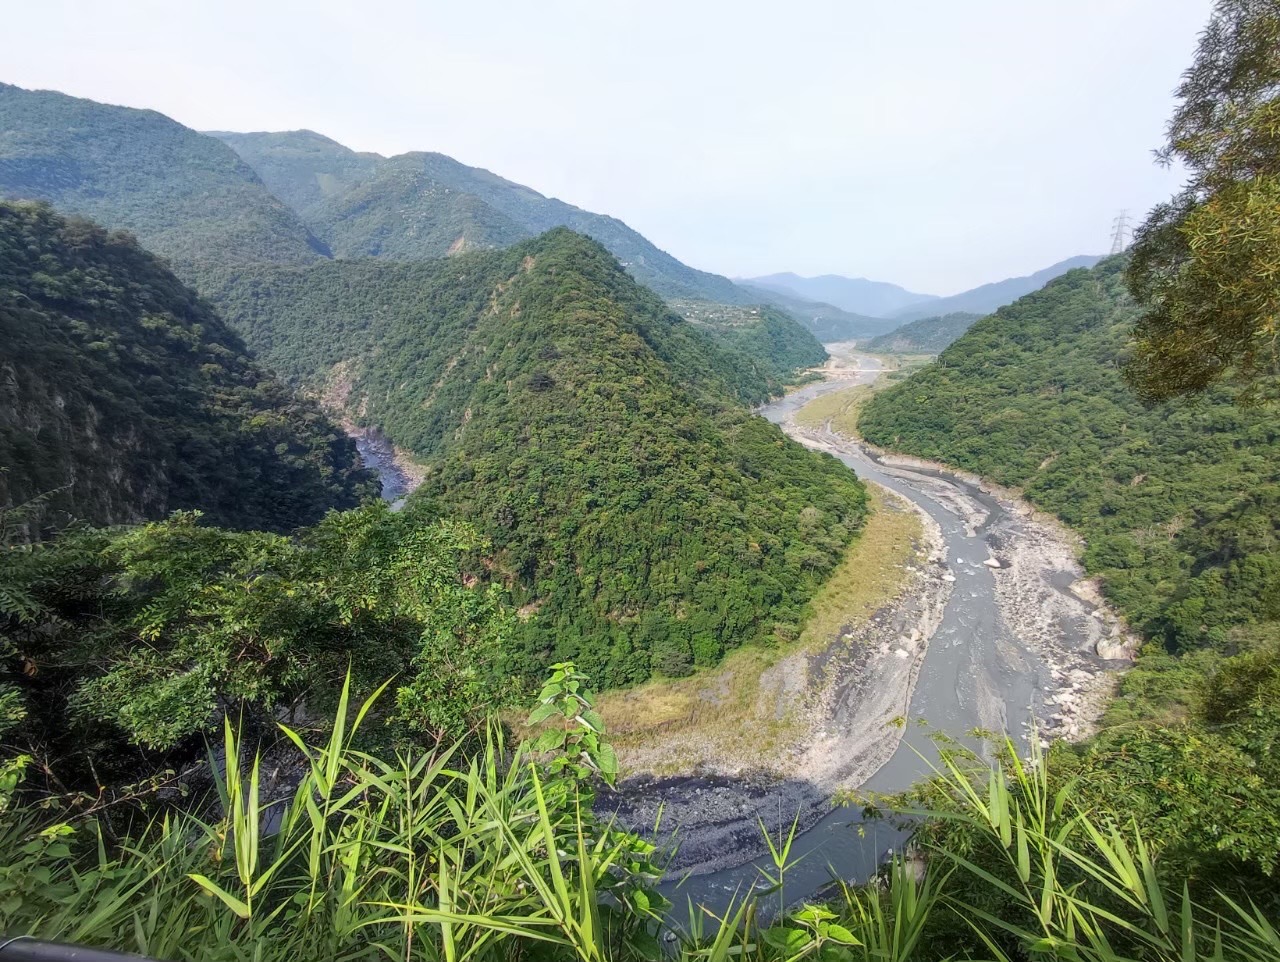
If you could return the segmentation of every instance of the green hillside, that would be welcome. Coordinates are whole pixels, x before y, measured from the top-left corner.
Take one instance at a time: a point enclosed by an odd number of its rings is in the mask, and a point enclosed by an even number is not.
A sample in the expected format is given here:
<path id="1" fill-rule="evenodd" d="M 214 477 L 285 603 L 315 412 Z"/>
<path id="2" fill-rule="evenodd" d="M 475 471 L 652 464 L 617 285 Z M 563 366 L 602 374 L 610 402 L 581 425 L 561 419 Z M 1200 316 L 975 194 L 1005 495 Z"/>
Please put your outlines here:
<path id="1" fill-rule="evenodd" d="M 479 168 L 470 167 L 439 153 L 413 152 L 389 158 L 355 152 L 310 130 L 278 133 L 214 133 L 232 147 L 260 175 L 271 190 L 301 214 L 311 228 L 331 246 L 336 256 L 380 255 L 406 259 L 432 258 L 472 248 L 501 247 L 563 225 L 594 239 L 610 250 L 636 279 L 666 298 L 690 298 L 729 304 L 749 304 L 757 300 L 723 277 L 688 267 L 615 218 L 585 211 Z"/>
<path id="2" fill-rule="evenodd" d="M 817 337 L 784 312 L 766 305 L 744 306 L 675 299 L 669 302 L 674 311 L 715 339 L 723 350 L 742 356 L 736 370 L 753 375 L 764 375 L 772 391 L 779 393 L 782 386 L 795 380 L 796 372 L 822 364 L 829 356 Z M 747 397 L 754 402 L 759 398 Z"/>
<path id="3" fill-rule="evenodd" d="M 1199 400 L 1144 407 L 1123 383 L 1120 370 L 1137 310 L 1123 289 L 1121 257 L 1089 270 L 1075 270 L 977 323 L 931 365 L 873 398 L 860 415 L 859 428 L 872 443 L 961 466 L 998 482 L 1023 488 L 1033 502 L 1055 513 L 1086 537 L 1085 567 L 1104 578 L 1106 590 L 1141 630 L 1176 650 L 1220 642 L 1233 626 L 1258 631 L 1280 619 L 1280 417 L 1274 409 L 1236 407 L 1226 392 L 1211 393 Z"/>
<path id="4" fill-rule="evenodd" d="M 44 495 L 42 519 L 53 526 L 77 517 L 101 525 L 159 517 L 174 509 L 201 509 L 211 522 L 236 527 L 286 529 L 318 520 L 328 508 L 350 506 L 376 491 L 349 441 L 313 404 L 305 402 L 247 358 L 245 346 L 205 304 L 133 240 L 82 221 L 66 221 L 42 204 L 0 202 L 0 493 L 0 510 Z"/>
<path id="5" fill-rule="evenodd" d="M 939 316 L 924 318 L 905 324 L 895 330 L 872 339 L 864 345 L 870 351 L 886 353 L 919 354 L 936 354 L 955 341 L 977 321 L 981 315 L 959 312 Z"/>
<path id="6" fill-rule="evenodd" d="M 218 140 L 198 133 L 154 111 L 107 105 L 50 91 L 34 91 L 0 83 L 0 198 L 44 200 L 66 213 L 87 216 L 111 229 L 125 229 L 135 234 L 146 247 L 185 268 L 191 261 L 305 263 L 327 255 L 323 246 L 288 207 L 270 193 L 250 167 Z"/>
<path id="7" fill-rule="evenodd" d="M 829 304 L 808 300 L 780 289 L 758 286 L 749 282 L 739 281 L 738 286 L 744 289 L 753 299 L 782 310 L 804 326 L 821 342 L 828 343 L 851 340 L 875 335 L 893 329 L 895 321 L 852 313 Z"/>
<path id="8" fill-rule="evenodd" d="M 375 424 L 431 468 L 418 496 L 474 524 L 494 543 L 493 571 L 526 614 L 514 640 L 529 671 L 572 655 L 604 685 L 617 685 L 716 661 L 724 649 L 794 629 L 808 596 L 831 569 L 864 516 L 864 489 L 836 460 L 810 453 L 742 406 L 765 399 L 770 385 L 627 276 L 604 248 L 563 228 L 505 251 L 470 253 L 437 263 L 336 262 L 311 268 L 243 271 L 228 277 L 217 299 L 263 356 L 291 377 L 323 387 L 327 398 L 361 423 Z"/>

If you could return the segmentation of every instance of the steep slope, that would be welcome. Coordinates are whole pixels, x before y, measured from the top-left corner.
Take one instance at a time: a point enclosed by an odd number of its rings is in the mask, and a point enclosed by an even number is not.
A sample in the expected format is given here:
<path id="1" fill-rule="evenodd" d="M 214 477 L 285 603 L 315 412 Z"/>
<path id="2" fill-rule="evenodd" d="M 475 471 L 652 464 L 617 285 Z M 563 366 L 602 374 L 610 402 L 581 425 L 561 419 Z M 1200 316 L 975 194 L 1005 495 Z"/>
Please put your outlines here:
<path id="1" fill-rule="evenodd" d="M 226 263 L 261 261 L 304 264 L 326 255 L 324 248 L 293 212 L 269 192 L 254 172 L 224 143 L 191 130 L 154 111 L 111 106 L 50 91 L 31 91 L 0 83 L 0 198 L 45 200 L 65 212 L 87 216 L 110 228 L 130 230 L 150 249 L 183 266 L 196 260 Z"/>
<path id="2" fill-rule="evenodd" d="M 1112 258 L 1092 270 L 1075 270 L 978 322 L 931 365 L 874 397 L 861 413 L 859 428 L 871 442 L 972 470 L 1003 484 L 1021 487 L 1033 502 L 1055 513 L 1086 537 L 1085 563 L 1137 627 L 1176 650 L 1221 642 L 1229 628 L 1274 632 L 1280 613 L 1280 414 L 1270 409 L 1240 409 L 1224 391 L 1193 402 L 1144 407 L 1127 389 L 1119 373 L 1136 310 L 1122 287 L 1123 258 Z"/>
<path id="3" fill-rule="evenodd" d="M 929 317 L 910 322 L 888 333 L 875 338 L 865 344 L 866 349 L 874 352 L 936 354 L 955 341 L 977 321 L 981 315 L 960 312 L 939 316 Z"/>
<path id="4" fill-rule="evenodd" d="M 1011 278 L 988 284 L 951 296 L 936 299 L 924 304 L 909 306 L 893 312 L 888 315 L 901 322 L 959 312 L 980 315 L 986 315 L 1042 287 L 1050 281 L 1073 269 L 1093 267 L 1101 260 L 1101 256 L 1079 255 L 1064 260 L 1027 276 Z"/>
<path id="5" fill-rule="evenodd" d="M 378 255 L 407 259 L 433 258 L 467 249 L 505 246 L 562 225 L 593 238 L 610 250 L 636 279 L 665 297 L 698 299 L 730 304 L 745 304 L 753 302 L 728 279 L 688 267 L 615 218 L 585 211 L 479 168 L 470 167 L 439 153 L 414 152 L 388 158 L 358 153 L 308 130 L 279 133 L 216 133 L 254 168 L 276 194 L 300 212 L 310 226 L 342 257 Z"/>
<path id="6" fill-rule="evenodd" d="M 714 662 L 726 648 L 792 630 L 811 591 L 831 568 L 864 515 L 863 488 L 835 460 L 808 452 L 741 405 L 768 392 L 764 378 L 743 384 L 737 361 L 627 276 L 600 245 L 560 228 L 509 250 L 464 254 L 443 262 L 408 264 L 344 260 L 301 270 L 261 270 L 229 275 L 217 299 L 267 357 L 293 377 L 326 386 L 327 397 L 359 422 L 376 425 L 428 464 L 428 475 L 417 496 L 476 523 L 494 545 L 489 564 L 527 617 L 512 631 L 523 669 L 533 674 L 550 660 L 573 656 L 601 684 L 614 685 Z"/>
<path id="7" fill-rule="evenodd" d="M 876 317 L 887 317 L 898 311 L 917 305 L 924 307 L 938 298 L 933 295 L 915 293 L 890 283 L 832 275 L 804 277 L 788 272 L 742 279 L 742 283 L 810 301 L 829 304 L 851 313 Z"/>
<path id="8" fill-rule="evenodd" d="M 311 404 L 303 402 L 247 358 L 243 344 L 203 302 L 133 240 L 82 221 L 64 220 L 43 204 L 0 202 L 0 466 L 0 510 L 45 495 L 43 521 L 54 526 L 74 517 L 105 525 L 154 518 L 176 509 L 201 509 L 212 523 L 281 530 L 316 521 L 328 508 L 352 506 L 375 491 L 370 477 L 359 465 L 354 446 Z"/>
<path id="9" fill-rule="evenodd" d="M 738 355 L 737 369 L 751 376 L 763 375 L 767 381 L 771 393 L 780 394 L 785 385 L 792 382 L 797 372 L 822 364 L 830 355 L 815 336 L 787 313 L 764 304 L 753 306 L 740 306 L 674 299 L 669 302 L 672 309 L 716 341 L 722 351 Z"/>
<path id="10" fill-rule="evenodd" d="M 738 286 L 748 292 L 754 299 L 782 310 L 809 330 L 824 344 L 868 337 L 893 329 L 895 322 L 848 312 L 832 305 L 809 300 L 777 290 L 756 286 L 749 282 L 739 282 Z"/>

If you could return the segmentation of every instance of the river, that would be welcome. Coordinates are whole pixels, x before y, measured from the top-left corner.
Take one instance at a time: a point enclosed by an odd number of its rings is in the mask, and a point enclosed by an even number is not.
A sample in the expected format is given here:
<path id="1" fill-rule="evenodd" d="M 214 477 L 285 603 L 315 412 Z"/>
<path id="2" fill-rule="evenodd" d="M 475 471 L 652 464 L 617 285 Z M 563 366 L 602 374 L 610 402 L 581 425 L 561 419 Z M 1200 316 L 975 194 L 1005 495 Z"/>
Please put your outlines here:
<path id="1" fill-rule="evenodd" d="M 797 428 L 792 419 L 796 411 L 820 395 L 877 379 L 885 372 L 877 359 L 846 352 L 829 379 L 802 387 L 758 411 L 797 440 L 835 455 L 863 480 L 881 486 L 912 502 L 939 527 L 945 550 L 943 580 L 953 585 L 919 666 L 910 694 L 908 720 L 897 748 L 868 778 L 844 787 L 879 793 L 895 793 L 928 776 L 937 753 L 932 733 L 941 733 L 983 751 L 984 743 L 968 734 L 976 729 L 1009 734 L 1023 745 L 1034 725 L 1044 736 L 1075 736 L 1076 701 L 1100 690 L 1110 666 L 1095 655 L 1097 645 L 1118 632 L 1116 620 L 1075 587 L 1082 574 L 1075 560 L 1075 547 L 1033 518 L 1024 506 L 995 497 L 972 480 L 924 467 L 883 463 L 855 442 L 826 431 Z M 904 844 L 905 832 L 879 820 L 864 821 L 858 809 L 824 805 L 830 791 L 823 788 L 804 814 L 805 828 L 794 840 L 783 899 L 787 905 L 823 889 L 835 879 L 862 881 L 871 876 L 890 850 Z M 662 889 L 676 904 L 673 920 L 680 920 L 686 899 L 719 914 L 735 896 L 757 884 L 773 866 L 767 857 L 745 860 L 752 852 L 744 849 L 744 861 L 720 870 L 665 882 Z M 771 824 L 788 823 L 796 812 L 794 793 L 719 779 L 748 803 L 738 806 L 750 841 L 758 841 L 753 828 L 759 813 L 777 807 Z M 383 478 L 383 498 L 399 502 L 412 482 L 397 465 L 393 449 L 379 434 L 367 433 L 357 439 L 363 460 Z M 649 789 L 661 804 L 666 792 L 693 794 L 713 782 L 700 776 L 656 782 Z M 734 861 L 730 852 L 719 851 L 721 863 Z M 839 357 L 840 345 L 828 345 Z"/>
<path id="2" fill-rule="evenodd" d="M 1026 514 L 950 473 L 885 465 L 853 442 L 824 432 L 803 431 L 791 420 L 796 411 L 817 396 L 857 384 L 869 384 L 884 373 L 877 359 L 851 354 L 843 377 L 807 385 L 766 406 L 759 412 L 798 439 L 813 444 L 818 433 L 823 446 L 864 479 L 909 499 L 938 523 L 945 541 L 946 563 L 955 582 L 939 626 L 929 642 L 915 682 L 905 734 L 893 755 L 860 788 L 868 792 L 895 793 L 928 776 L 938 753 L 931 734 L 938 731 L 981 750 L 983 743 L 968 736 L 975 729 L 1010 734 L 1024 745 L 1033 723 L 1051 729 L 1056 702 L 1070 673 L 1095 675 L 1106 666 L 1092 651 L 1103 631 L 1091 603 L 1073 593 L 1070 586 L 1081 576 L 1072 559 L 1060 551 L 1041 557 L 1035 552 L 1017 554 L 1023 569 L 1029 556 L 1042 570 L 1021 573 L 1016 583 L 997 584 L 1012 572 L 993 569 L 987 562 L 1002 555 L 1005 568 L 1019 538 L 1028 536 Z M 783 897 L 788 905 L 840 879 L 866 880 L 891 850 L 904 844 L 904 833 L 881 820 L 863 821 L 857 808 L 835 807 L 796 837 L 790 856 L 799 862 L 788 871 Z M 680 906 L 688 899 L 717 912 L 773 868 L 768 856 L 738 866 L 666 884 L 666 894 Z"/>

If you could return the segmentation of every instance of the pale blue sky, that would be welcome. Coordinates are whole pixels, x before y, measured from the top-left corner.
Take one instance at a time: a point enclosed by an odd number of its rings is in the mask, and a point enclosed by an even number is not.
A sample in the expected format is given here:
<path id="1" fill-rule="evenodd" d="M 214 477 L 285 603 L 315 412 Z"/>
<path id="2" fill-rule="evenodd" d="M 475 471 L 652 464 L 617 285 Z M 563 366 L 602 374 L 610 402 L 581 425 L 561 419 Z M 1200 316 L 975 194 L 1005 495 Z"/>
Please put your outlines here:
<path id="1" fill-rule="evenodd" d="M 437 150 L 595 211 L 614 214 L 692 265 L 734 276 L 788 271 L 866 276 L 941 295 L 1036 269 L 1072 254 L 1105 252 L 1111 220 L 1121 206 L 1141 213 L 1176 189 L 1179 175 L 1153 165 L 1178 80 L 1210 11 L 1210 0 L 866 0 L 573 2 L 569 0 L 339 3 L 224 0 L 218 2 L 43 0 L 7 5 L 0 80 L 161 111 L 196 129 L 315 129 L 360 150 Z"/>

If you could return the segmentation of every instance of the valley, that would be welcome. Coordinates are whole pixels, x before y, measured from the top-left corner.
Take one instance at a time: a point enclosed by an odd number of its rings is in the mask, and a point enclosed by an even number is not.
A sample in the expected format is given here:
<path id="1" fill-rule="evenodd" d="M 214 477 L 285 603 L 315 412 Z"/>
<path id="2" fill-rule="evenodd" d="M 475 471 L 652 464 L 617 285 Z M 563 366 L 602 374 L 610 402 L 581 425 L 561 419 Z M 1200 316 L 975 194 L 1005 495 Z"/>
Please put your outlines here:
<path id="1" fill-rule="evenodd" d="M 1132 655 L 1115 614 L 1099 602 L 1075 560 L 1079 546 L 1069 533 L 1007 492 L 926 463 L 879 454 L 857 439 L 797 422 L 796 415 L 817 399 L 872 384 L 887 373 L 881 361 L 834 344 L 835 356 L 820 372 L 823 378 L 763 407 L 760 412 L 806 446 L 832 454 L 877 489 L 876 513 L 911 515 L 898 573 L 872 609 L 844 598 L 848 612 L 833 635 L 793 646 L 754 671 L 733 660 L 754 657 L 755 649 L 735 652 L 720 670 L 604 697 L 600 710 L 611 728 L 622 703 L 640 693 L 647 711 L 666 698 L 696 702 L 703 713 L 720 714 L 734 697 L 749 703 L 717 740 L 695 724 L 680 724 L 679 710 L 658 717 L 642 739 L 624 729 L 615 736 L 625 779 L 599 806 L 638 832 L 652 827 L 661 807 L 664 824 L 679 834 L 680 846 L 671 874 L 701 876 L 679 890 L 713 907 L 757 873 L 749 858 L 763 850 L 760 824 L 776 835 L 797 819 L 802 829 L 795 851 L 814 853 L 791 875 L 797 898 L 838 878 L 863 878 L 903 836 L 883 825 L 861 834 L 854 809 L 830 805 L 840 791 L 898 793 L 926 774 L 936 757 L 934 733 L 982 747 L 968 735 L 975 729 L 1076 740 L 1090 733 L 1117 671 Z M 387 453 L 364 442 L 362 450 L 370 467 L 385 467 Z M 735 670 L 747 674 L 748 692 L 733 691 Z M 876 537 L 874 517 L 863 538 Z"/>
<path id="2" fill-rule="evenodd" d="M 1063 63 L 1039 79 L 977 11 L 902 18 L 906 44 L 868 21 L 843 24 L 869 43 L 832 84 L 817 59 L 835 8 L 798 48 L 781 31 L 793 12 L 740 16 L 669 71 L 644 43 L 645 7 L 606 30 L 607 4 L 563 31 L 544 10 L 507 45 L 514 10 L 463 36 L 469 8 L 378 20 L 375 69 L 356 70 L 364 12 L 352 11 L 340 42 L 320 7 L 293 25 L 305 63 L 264 29 L 272 53 L 227 43 L 198 100 L 183 85 L 199 49 L 179 34 L 132 60 L 95 40 L 112 67 L 60 68 L 64 24 L 38 68 L 0 79 L 0 853 L 0 962 L 331 960 L 343 962 L 939 962 L 957 960 L 1280 962 L 1280 149 L 1280 0 L 1217 0 L 1158 156 L 1189 180 L 1136 226 L 1121 212 L 1104 244 L 1100 211 L 1143 200 L 1123 172 L 1123 138 L 1095 145 L 1068 128 L 1132 131 L 1151 120 L 1121 74 L 1096 98 Z M 1016 46 L 1037 65 L 1088 54 L 1095 34 L 1066 16 Z M 809 97 L 839 91 L 805 135 L 767 110 L 771 96 L 801 119 Z M 736 104 L 698 79 L 723 48 L 766 70 L 716 70 Z M 453 41 L 466 74 L 424 87 L 439 41 Z M 909 84 L 855 76 L 882 46 Z M 947 20 L 948 67 L 916 41 Z M 592 61 L 620 36 L 646 60 Z M 343 81 L 342 98 L 307 80 L 316 63 Z M 546 65 L 567 70 L 554 91 L 540 86 Z M 421 57 L 390 56 L 401 34 Z M 119 82 L 145 62 L 135 94 Z"/>

